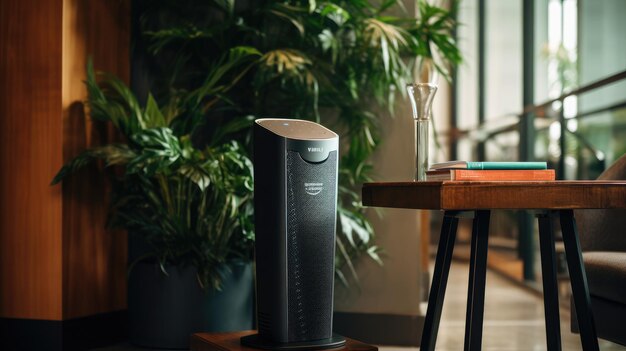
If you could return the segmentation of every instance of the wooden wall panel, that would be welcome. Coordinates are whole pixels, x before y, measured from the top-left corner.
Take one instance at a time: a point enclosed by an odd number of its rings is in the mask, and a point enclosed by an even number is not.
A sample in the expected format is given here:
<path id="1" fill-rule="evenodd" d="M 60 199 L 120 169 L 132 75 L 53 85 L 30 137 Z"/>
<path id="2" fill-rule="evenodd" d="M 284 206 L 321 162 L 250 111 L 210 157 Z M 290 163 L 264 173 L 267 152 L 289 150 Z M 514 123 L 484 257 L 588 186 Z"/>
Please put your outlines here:
<path id="1" fill-rule="evenodd" d="M 105 230 L 105 224 L 110 186 L 94 166 L 77 173 L 63 184 L 63 319 L 67 319 L 124 309 L 126 305 L 126 275 L 127 241 L 124 233 Z M 95 69 L 112 73 L 128 82 L 129 76 L 130 1 L 92 0 L 64 0 L 63 19 L 63 124 L 64 128 L 63 151 L 64 161 L 68 161 L 84 149 L 111 141 L 115 136 L 110 126 L 99 123 L 92 123 L 86 114 L 83 102 L 88 96 L 83 82 L 86 78 L 85 69 L 88 57 L 93 57 Z"/>
<path id="2" fill-rule="evenodd" d="M 0 317 L 45 319 L 58 320 L 62 318 L 62 256 L 61 189 L 49 186 L 50 181 L 62 163 L 61 82 L 61 35 L 62 3 L 58 0 L 1 0 L 0 5 L 0 164 L 2 168 L 0 175 Z"/>
<path id="3" fill-rule="evenodd" d="M 126 305 L 126 238 L 124 234 L 105 230 L 109 186 L 94 167 L 78 173 L 61 186 L 49 186 L 50 180 L 63 164 L 86 148 L 112 140 L 115 136 L 110 126 L 93 124 L 86 116 L 83 101 L 87 96 L 83 84 L 87 56 L 93 56 L 96 69 L 111 72 L 129 81 L 130 2 L 101 0 L 1 0 L 0 5 L 0 163 L 2 167 L 0 174 L 0 317 L 47 320 L 63 320 L 124 309 Z"/>

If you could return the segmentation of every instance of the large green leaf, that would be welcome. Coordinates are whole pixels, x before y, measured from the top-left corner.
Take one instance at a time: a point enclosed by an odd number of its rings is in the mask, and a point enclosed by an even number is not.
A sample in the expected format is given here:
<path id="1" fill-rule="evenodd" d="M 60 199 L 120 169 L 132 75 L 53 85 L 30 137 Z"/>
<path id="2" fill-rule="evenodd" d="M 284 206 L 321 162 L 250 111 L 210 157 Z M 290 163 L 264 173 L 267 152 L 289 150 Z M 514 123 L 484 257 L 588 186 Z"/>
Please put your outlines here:
<path id="1" fill-rule="evenodd" d="M 127 164 L 127 173 L 136 173 L 140 172 L 146 175 L 153 175 L 158 172 L 171 173 L 170 166 L 180 159 L 182 155 L 182 150 L 178 139 L 169 128 L 162 127 L 156 128 L 146 129 L 134 134 L 131 139 L 139 146 L 141 153 Z"/>
<path id="2" fill-rule="evenodd" d="M 250 63 L 253 58 L 262 55 L 256 48 L 249 46 L 237 46 L 230 49 L 225 53 L 216 61 L 212 65 L 208 67 L 208 72 L 202 84 L 188 95 L 188 100 L 193 107 L 197 107 L 208 97 L 227 91 L 239 81 L 250 67 L 249 65 L 236 73 L 235 77 L 226 82 L 222 80 L 227 74 L 232 72 L 236 68 L 245 63 Z"/>
<path id="3" fill-rule="evenodd" d="M 196 184 L 201 191 L 205 191 L 207 187 L 211 184 L 211 178 L 209 172 L 200 165 L 191 165 L 185 164 L 178 170 L 182 175 L 188 178 L 194 183 Z"/>

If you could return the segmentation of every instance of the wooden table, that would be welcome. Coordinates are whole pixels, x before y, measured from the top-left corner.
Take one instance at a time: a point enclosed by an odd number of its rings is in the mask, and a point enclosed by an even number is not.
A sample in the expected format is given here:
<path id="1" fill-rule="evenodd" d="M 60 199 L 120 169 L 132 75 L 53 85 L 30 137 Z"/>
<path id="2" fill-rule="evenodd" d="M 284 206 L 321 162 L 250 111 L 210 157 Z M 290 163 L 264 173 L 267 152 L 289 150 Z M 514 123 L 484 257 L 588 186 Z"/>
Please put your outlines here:
<path id="1" fill-rule="evenodd" d="M 583 350 L 599 350 L 587 283 L 573 209 L 593 209 L 626 208 L 626 182 L 590 181 L 514 182 L 448 182 L 421 182 L 365 183 L 362 190 L 363 204 L 367 206 L 399 208 L 441 210 L 445 211 L 437 253 L 420 351 L 434 350 L 459 217 L 469 214 L 473 217 L 468 295 L 464 350 L 481 350 L 490 210 L 496 209 L 537 210 L 539 230 L 547 341 L 549 350 L 561 350 L 558 294 L 556 274 L 553 218 L 559 218 L 561 226 L 575 307 Z"/>
<path id="2" fill-rule="evenodd" d="M 240 345 L 240 337 L 258 333 L 254 330 L 248 330 L 250 331 L 245 331 L 221 333 L 198 333 L 193 335 L 191 339 L 191 351 L 259 351 L 256 349 Z M 337 349 L 329 349 L 324 351 L 342 350 L 349 351 L 376 351 L 379 349 L 375 346 L 366 344 L 346 337 L 346 345 Z"/>

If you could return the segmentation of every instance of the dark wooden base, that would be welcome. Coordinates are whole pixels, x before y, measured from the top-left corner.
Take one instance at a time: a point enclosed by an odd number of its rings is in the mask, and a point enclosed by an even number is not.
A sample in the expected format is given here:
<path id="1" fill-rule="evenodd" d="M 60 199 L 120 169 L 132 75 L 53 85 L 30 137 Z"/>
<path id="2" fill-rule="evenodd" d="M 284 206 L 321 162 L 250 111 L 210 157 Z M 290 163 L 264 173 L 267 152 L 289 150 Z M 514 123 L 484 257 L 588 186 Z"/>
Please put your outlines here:
<path id="1" fill-rule="evenodd" d="M 331 338 L 311 341 L 284 343 L 274 342 L 263 338 L 258 334 L 253 334 L 239 338 L 242 345 L 253 348 L 274 351 L 297 351 L 320 350 L 338 350 L 344 347 L 346 342 L 345 338 L 334 333 Z"/>
<path id="2" fill-rule="evenodd" d="M 191 350 L 194 351 L 257 351 L 257 349 L 242 345 L 240 341 L 241 337 L 252 335 L 258 332 L 254 330 L 248 331 L 233 332 L 221 333 L 198 333 L 193 335 L 191 339 Z M 378 347 L 366 344 L 346 337 L 346 342 L 345 346 L 330 350 L 363 351 L 377 351 Z"/>

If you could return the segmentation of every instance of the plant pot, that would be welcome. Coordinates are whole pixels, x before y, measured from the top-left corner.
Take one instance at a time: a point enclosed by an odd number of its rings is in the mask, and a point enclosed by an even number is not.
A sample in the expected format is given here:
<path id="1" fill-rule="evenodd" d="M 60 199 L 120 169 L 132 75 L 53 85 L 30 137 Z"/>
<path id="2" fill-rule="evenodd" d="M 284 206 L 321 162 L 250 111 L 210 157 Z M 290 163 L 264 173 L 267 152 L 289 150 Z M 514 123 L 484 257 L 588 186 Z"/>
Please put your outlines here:
<path id="1" fill-rule="evenodd" d="M 138 262 L 130 272 L 128 288 L 128 301 L 130 336 L 131 343 L 140 346 L 154 348 L 188 349 L 190 337 L 195 332 L 220 332 L 253 329 L 253 271 L 251 263 L 233 263 L 220 269 L 223 275 L 222 292 L 211 289 L 203 290 L 199 285 L 194 267 L 167 266 L 168 277 L 164 274 L 156 263 Z"/>

